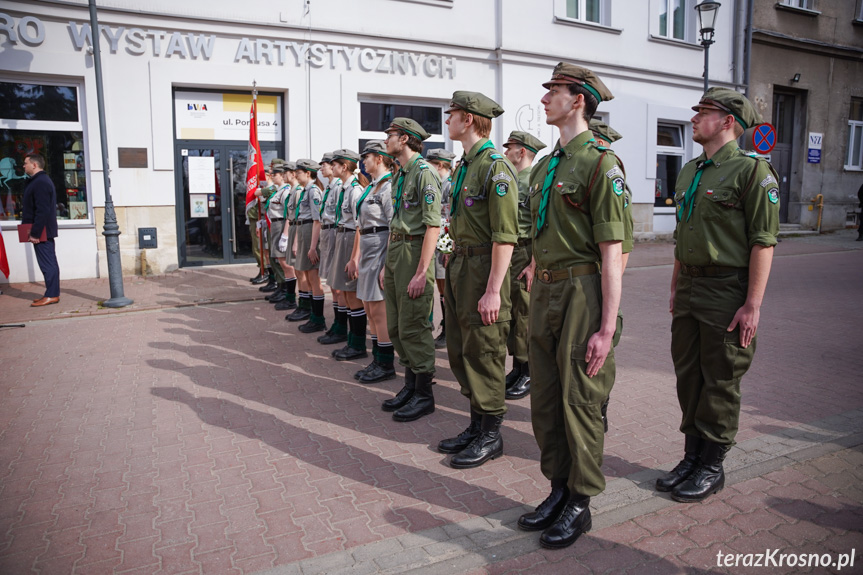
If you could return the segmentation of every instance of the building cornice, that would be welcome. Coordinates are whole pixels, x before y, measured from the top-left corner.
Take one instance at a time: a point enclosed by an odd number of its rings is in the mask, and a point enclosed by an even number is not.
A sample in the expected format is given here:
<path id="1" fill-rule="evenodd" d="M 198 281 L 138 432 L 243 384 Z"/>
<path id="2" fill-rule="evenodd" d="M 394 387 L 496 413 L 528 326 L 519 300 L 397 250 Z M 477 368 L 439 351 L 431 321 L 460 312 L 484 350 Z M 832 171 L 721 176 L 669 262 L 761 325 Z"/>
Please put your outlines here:
<path id="1" fill-rule="evenodd" d="M 863 61 L 863 48 L 835 44 L 807 38 L 799 38 L 778 32 L 754 28 L 753 33 L 753 42 L 800 52 L 804 52 L 826 57 L 832 57 L 855 61 Z"/>

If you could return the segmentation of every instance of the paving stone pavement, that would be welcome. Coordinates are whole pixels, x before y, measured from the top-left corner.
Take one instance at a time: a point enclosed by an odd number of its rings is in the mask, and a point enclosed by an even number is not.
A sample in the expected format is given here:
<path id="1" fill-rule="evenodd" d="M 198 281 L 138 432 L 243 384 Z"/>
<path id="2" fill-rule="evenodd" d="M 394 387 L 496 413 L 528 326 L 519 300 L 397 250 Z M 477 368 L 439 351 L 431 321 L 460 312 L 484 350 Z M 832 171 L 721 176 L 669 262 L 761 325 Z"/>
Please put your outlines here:
<path id="1" fill-rule="evenodd" d="M 126 278 L 126 295 L 136 300 L 131 310 L 104 310 L 97 303 L 107 297 L 107 280 L 64 281 L 60 305 L 32 311 L 26 304 L 40 294 L 38 284 L 1 285 L 0 323 L 25 322 L 27 328 L 0 328 L 0 573 L 201 573 L 205 574 L 430 573 L 745 573 L 759 568 L 717 566 L 717 553 L 819 553 L 834 557 L 857 550 L 854 568 L 769 567 L 761 572 L 863 573 L 863 347 L 859 326 L 863 313 L 863 253 L 849 234 L 787 239 L 779 245 L 762 313 L 756 361 L 744 380 L 741 431 L 727 462 L 727 489 L 700 504 L 681 505 L 652 490 L 652 480 L 680 459 L 679 411 L 674 394 L 667 301 L 671 245 L 639 244 L 624 279 L 625 331 L 618 351 L 618 378 L 612 396 L 604 469 L 609 487 L 592 501 L 594 529 L 565 551 L 540 549 L 536 534 L 518 531 L 514 520 L 547 495 L 530 426 L 529 401 L 512 402 L 505 423 L 505 456 L 474 470 L 454 470 L 429 446 L 467 426 L 466 406 L 442 350 L 437 355 L 436 413 L 411 424 L 396 424 L 378 405 L 400 387 L 398 380 L 363 387 L 350 377 L 364 362 L 333 362 L 326 349 L 282 319 L 245 280 L 252 266 L 182 271 L 155 278 Z"/>

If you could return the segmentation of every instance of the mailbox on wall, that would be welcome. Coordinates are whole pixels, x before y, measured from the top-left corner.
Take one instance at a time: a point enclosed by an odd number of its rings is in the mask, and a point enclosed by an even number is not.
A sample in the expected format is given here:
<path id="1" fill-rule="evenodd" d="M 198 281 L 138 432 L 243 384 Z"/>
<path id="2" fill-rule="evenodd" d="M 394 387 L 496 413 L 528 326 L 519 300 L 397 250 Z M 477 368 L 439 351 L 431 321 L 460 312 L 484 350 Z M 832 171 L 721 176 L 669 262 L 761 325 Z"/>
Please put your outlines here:
<path id="1" fill-rule="evenodd" d="M 138 228 L 138 240 L 140 249 L 154 249 L 158 247 L 157 242 L 157 228 Z"/>

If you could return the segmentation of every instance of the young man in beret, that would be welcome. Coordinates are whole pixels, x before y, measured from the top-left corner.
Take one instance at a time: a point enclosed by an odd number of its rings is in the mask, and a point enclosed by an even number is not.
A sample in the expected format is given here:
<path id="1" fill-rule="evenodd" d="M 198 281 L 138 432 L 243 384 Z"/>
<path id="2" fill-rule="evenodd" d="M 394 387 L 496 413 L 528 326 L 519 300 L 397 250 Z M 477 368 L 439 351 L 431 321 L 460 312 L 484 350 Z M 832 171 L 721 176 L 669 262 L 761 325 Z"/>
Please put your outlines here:
<path id="1" fill-rule="evenodd" d="M 449 202 L 452 184 L 452 160 L 456 157 L 453 153 L 443 148 L 434 148 L 427 152 L 426 159 L 436 169 L 441 181 L 441 212 L 442 220 L 449 217 Z M 434 261 L 435 269 L 435 279 L 439 294 L 442 313 L 440 334 L 435 338 L 435 349 L 442 349 L 446 347 L 444 301 L 445 279 L 445 263 L 448 256 L 436 248 Z"/>
<path id="2" fill-rule="evenodd" d="M 385 294 L 388 331 L 401 363 L 405 368 L 405 384 L 395 397 L 382 403 L 382 410 L 393 412 L 393 419 L 402 422 L 412 421 L 434 412 L 435 406 L 432 388 L 435 365 L 435 348 L 429 319 L 433 306 L 434 284 L 434 270 L 432 262 L 440 228 L 440 181 L 434 170 L 421 156 L 422 142 L 431 135 L 417 122 L 409 118 L 397 117 L 387 129 L 385 142 L 387 153 L 395 158 L 401 168 L 394 174 L 392 188 L 393 215 L 390 225 L 390 237 L 386 260 L 381 279 Z"/>
<path id="3" fill-rule="evenodd" d="M 605 440 L 600 406 L 611 390 L 615 379 L 615 360 L 612 345 L 621 293 L 621 243 L 624 238 L 624 174 L 615 156 L 598 150 L 588 124 L 600 102 L 613 99 L 611 92 L 592 71 L 563 61 L 555 67 L 551 80 L 542 85 L 548 90 L 543 99 L 547 123 L 560 129 L 560 138 L 552 154 L 540 160 L 531 175 L 530 183 L 535 279 L 530 293 L 529 352 L 532 370 L 531 413 L 534 432 L 541 451 L 541 471 L 551 482 L 551 493 L 534 512 L 521 516 L 517 524 L 524 530 L 543 530 L 539 543 L 547 548 L 563 548 L 591 529 L 590 498 L 604 491 L 605 481 L 601 468 Z"/>
<path id="4" fill-rule="evenodd" d="M 505 150 L 504 154 L 518 171 L 518 243 L 513 251 L 510 273 L 512 284 L 511 290 L 512 316 L 507 344 L 507 348 L 513 359 L 513 367 L 505 380 L 506 390 L 505 399 L 516 400 L 524 397 L 530 393 L 530 373 L 528 357 L 528 323 L 530 291 L 533 279 L 532 274 L 526 272 L 532 258 L 531 228 L 532 224 L 529 201 L 529 183 L 533 162 L 538 151 L 546 147 L 544 143 L 526 132 L 513 131 L 504 145 Z"/>
<path id="5" fill-rule="evenodd" d="M 511 315 L 509 266 L 513 248 L 518 238 L 518 204 L 517 175 L 511 163 L 496 150 L 489 138 L 493 119 L 503 113 L 503 108 L 486 96 L 476 92 L 458 91 L 453 94 L 446 121 L 451 139 L 461 142 L 465 152 L 455 171 L 452 191 L 449 227 L 454 249 L 448 260 L 445 287 L 446 322 L 448 326 L 447 349 L 451 368 L 461 387 L 461 393 L 470 400 L 471 423 L 460 435 L 440 442 L 438 448 L 441 452 L 454 454 L 450 461 L 452 468 L 469 468 L 476 467 L 503 454 L 503 443 L 500 428 L 506 410 L 504 376 L 506 352 L 505 347 Z"/>
<path id="6" fill-rule="evenodd" d="M 677 395 L 683 413 L 680 431 L 685 434 L 684 458 L 670 473 L 655 482 L 658 491 L 672 491 L 672 499 L 683 502 L 700 501 L 724 488 L 723 460 L 738 431 L 740 404 L 740 382 L 754 356 L 760 310 L 767 283 L 779 226 L 779 192 L 777 175 L 768 162 L 739 150 L 736 140 L 748 128 L 760 124 L 759 114 L 742 94 L 726 88 L 710 88 L 694 108 L 692 140 L 704 147 L 701 155 L 683 166 L 674 191 L 677 214 L 675 261 L 671 284 L 672 354 L 677 380 Z"/>

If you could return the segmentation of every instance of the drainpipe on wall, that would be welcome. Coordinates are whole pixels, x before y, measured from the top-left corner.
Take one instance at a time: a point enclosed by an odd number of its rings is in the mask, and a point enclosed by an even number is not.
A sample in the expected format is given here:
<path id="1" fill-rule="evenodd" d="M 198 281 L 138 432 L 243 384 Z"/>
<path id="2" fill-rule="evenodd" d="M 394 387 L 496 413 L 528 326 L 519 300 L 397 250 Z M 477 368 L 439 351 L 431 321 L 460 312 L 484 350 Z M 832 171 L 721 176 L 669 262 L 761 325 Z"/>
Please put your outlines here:
<path id="1" fill-rule="evenodd" d="M 503 97 L 503 83 L 502 76 L 503 72 L 502 51 L 503 25 L 503 12 L 502 14 L 503 5 L 502 0 L 496 0 L 496 29 L 495 52 L 495 60 L 497 68 L 495 93 L 495 100 L 502 105 Z M 499 143 L 505 141 L 505 137 L 502 131 L 502 122 L 495 122 L 496 126 L 496 136 Z"/>
<path id="2" fill-rule="evenodd" d="M 743 80 L 745 87 L 745 94 L 748 99 L 750 95 L 750 77 L 751 59 L 752 41 L 753 19 L 753 8 L 754 0 L 747 0 L 747 13 L 745 33 L 744 77 Z"/>

